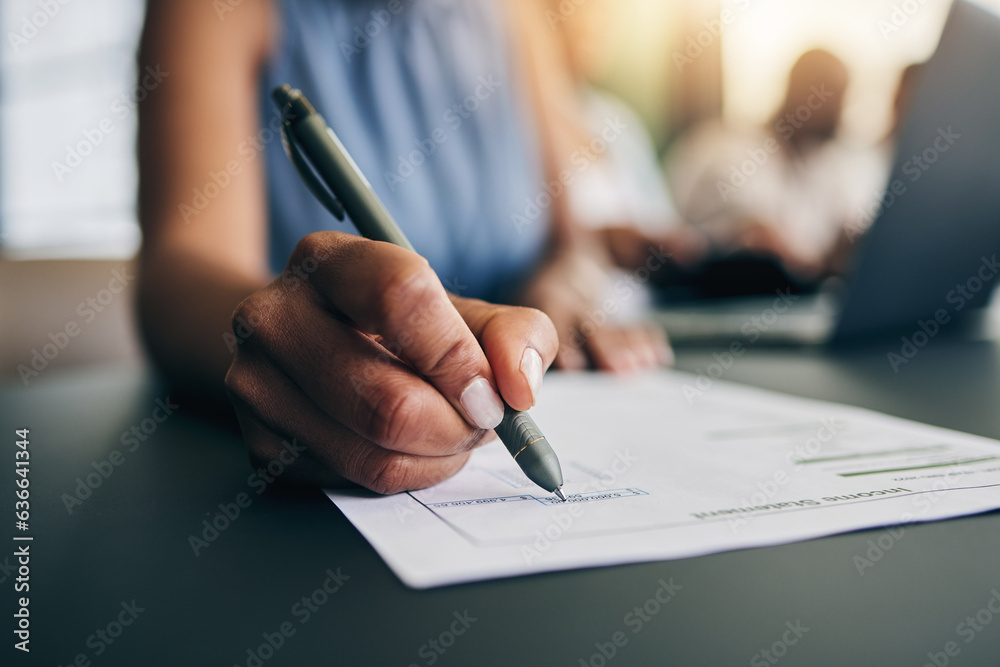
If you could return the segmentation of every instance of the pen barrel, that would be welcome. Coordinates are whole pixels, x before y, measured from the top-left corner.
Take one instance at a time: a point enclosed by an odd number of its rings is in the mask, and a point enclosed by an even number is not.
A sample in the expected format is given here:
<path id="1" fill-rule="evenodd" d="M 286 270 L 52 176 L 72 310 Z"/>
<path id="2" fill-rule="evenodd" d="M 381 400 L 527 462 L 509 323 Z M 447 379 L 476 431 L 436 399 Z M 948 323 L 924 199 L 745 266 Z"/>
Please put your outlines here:
<path id="1" fill-rule="evenodd" d="M 305 152 L 314 168 L 332 188 L 351 220 L 362 236 L 374 240 L 388 242 L 414 251 L 413 247 L 335 134 L 329 129 L 325 120 L 316 112 L 294 123 L 293 130 L 301 148 Z"/>
<path id="2" fill-rule="evenodd" d="M 563 485 L 562 471 L 557 456 L 532 418 L 525 412 L 519 412 L 506 405 L 502 421 L 495 430 L 501 440 L 525 475 L 533 482 L 547 491 L 551 492 Z"/>

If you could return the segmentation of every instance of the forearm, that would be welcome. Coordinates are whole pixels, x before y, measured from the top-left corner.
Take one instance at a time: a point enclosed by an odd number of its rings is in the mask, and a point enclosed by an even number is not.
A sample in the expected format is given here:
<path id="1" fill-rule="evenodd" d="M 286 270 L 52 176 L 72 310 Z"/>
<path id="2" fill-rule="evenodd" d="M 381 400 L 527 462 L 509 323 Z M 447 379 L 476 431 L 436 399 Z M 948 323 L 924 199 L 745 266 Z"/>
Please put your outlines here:
<path id="1" fill-rule="evenodd" d="M 252 327 L 234 334 L 231 318 L 236 306 L 245 298 L 268 282 L 267 276 L 240 273 L 193 250 L 162 245 L 143 251 L 139 282 L 139 316 L 144 340 L 150 356 L 170 382 L 182 389 L 204 395 L 218 397 L 224 396 L 223 382 L 237 347 L 252 334 Z"/>
<path id="2" fill-rule="evenodd" d="M 194 219 L 183 214 L 183 205 L 192 203 L 192 192 L 201 192 L 212 173 L 226 168 L 240 143 L 260 131 L 258 74 L 269 53 L 275 22 L 271 0 L 247 0 L 222 23 L 209 3 L 197 0 L 158 0 L 149 2 L 139 57 L 140 67 L 157 67 L 170 76 L 138 106 L 139 218 L 144 238 L 140 264 L 138 315 L 147 349 L 169 380 L 184 390 L 212 396 L 223 396 L 223 380 L 233 358 L 232 315 L 238 303 L 268 282 L 266 182 L 261 159 L 246 164 Z"/>

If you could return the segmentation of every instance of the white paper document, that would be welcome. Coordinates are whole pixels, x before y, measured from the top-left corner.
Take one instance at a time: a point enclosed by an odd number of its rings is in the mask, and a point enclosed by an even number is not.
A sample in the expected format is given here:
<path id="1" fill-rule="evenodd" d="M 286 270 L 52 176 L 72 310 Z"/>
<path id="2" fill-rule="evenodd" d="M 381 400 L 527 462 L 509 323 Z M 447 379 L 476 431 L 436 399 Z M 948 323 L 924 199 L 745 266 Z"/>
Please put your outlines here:
<path id="1" fill-rule="evenodd" d="M 406 585 L 421 588 L 547 571 L 686 557 L 734 549 L 786 543 L 847 531 L 938 519 L 1000 508 L 1000 445 L 998 441 L 916 423 L 865 410 L 718 382 L 702 391 L 689 374 L 663 372 L 630 379 L 585 374 L 547 375 L 540 402 L 531 414 L 561 459 L 567 503 L 530 483 L 498 440 L 477 449 L 462 472 L 433 488 L 385 497 L 359 490 L 326 492 Z"/>

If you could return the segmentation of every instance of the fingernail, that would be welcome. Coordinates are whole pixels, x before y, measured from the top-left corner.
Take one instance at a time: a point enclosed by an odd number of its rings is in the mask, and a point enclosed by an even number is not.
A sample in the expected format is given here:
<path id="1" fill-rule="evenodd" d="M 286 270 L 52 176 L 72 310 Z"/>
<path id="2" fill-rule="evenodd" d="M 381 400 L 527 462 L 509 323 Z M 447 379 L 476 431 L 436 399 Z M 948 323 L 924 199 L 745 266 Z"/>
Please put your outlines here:
<path id="1" fill-rule="evenodd" d="M 460 396 L 460 402 L 474 424 L 483 429 L 493 429 L 501 422 L 504 411 L 503 403 L 489 382 L 485 378 L 479 377 L 468 384 Z"/>
<path id="2" fill-rule="evenodd" d="M 542 382 L 544 373 L 542 360 L 538 352 L 532 348 L 527 348 L 523 354 L 520 366 L 520 370 L 528 382 L 532 395 L 532 405 L 537 400 Z"/>

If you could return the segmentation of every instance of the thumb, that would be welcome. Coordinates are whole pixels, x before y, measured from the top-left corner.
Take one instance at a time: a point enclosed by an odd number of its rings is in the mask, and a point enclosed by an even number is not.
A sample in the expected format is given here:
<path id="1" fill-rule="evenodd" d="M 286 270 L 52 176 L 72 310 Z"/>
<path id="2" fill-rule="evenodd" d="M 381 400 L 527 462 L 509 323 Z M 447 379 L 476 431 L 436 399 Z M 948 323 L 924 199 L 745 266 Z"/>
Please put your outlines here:
<path id="1" fill-rule="evenodd" d="M 474 299 L 468 299 L 452 296 L 453 304 L 483 348 L 502 397 L 515 410 L 528 410 L 537 401 L 544 371 L 550 366 L 558 351 L 558 341 L 552 321 L 541 311 L 531 308 L 497 305 Z"/>

